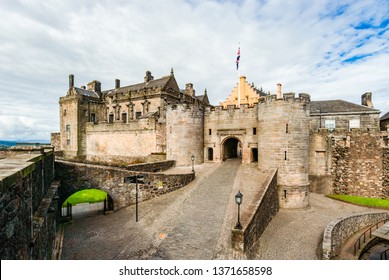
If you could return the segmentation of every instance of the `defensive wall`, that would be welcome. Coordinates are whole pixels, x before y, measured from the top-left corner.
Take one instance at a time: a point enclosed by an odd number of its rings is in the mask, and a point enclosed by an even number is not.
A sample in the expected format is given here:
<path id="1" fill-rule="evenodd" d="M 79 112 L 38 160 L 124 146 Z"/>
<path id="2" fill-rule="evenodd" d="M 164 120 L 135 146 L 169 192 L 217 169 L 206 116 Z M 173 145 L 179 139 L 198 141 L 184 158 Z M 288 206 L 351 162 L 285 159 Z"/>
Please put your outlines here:
<path id="1" fill-rule="evenodd" d="M 265 179 L 262 185 L 259 189 L 264 191 L 256 193 L 252 203 L 249 206 L 241 215 L 241 221 L 242 229 L 232 229 L 232 247 L 235 251 L 235 258 L 240 259 L 244 257 L 244 256 L 261 236 L 266 228 L 278 211 L 279 205 L 277 191 L 277 169 L 273 169 L 268 171 Z"/>
<path id="2" fill-rule="evenodd" d="M 311 132 L 309 162 L 310 167 L 309 176 L 311 183 L 311 191 L 319 193 L 328 194 L 332 193 L 381 198 L 385 198 L 389 197 L 389 157 L 388 132 L 360 130 L 356 129 L 349 131 L 336 130 L 332 132 L 323 129 L 318 132 Z"/>
<path id="3" fill-rule="evenodd" d="M 367 213 L 355 214 L 340 218 L 335 220 L 328 224 L 324 231 L 323 243 L 322 248 L 322 259 L 326 260 L 333 259 L 339 254 L 343 244 L 350 237 L 356 232 L 362 229 L 375 224 L 379 222 L 384 220 L 389 219 L 389 212 L 378 212 L 374 213 Z"/>
<path id="4" fill-rule="evenodd" d="M 93 188 L 105 191 L 112 198 L 115 211 L 127 206 L 135 204 L 136 200 L 136 184 L 124 181 L 126 177 L 138 175 L 146 172 L 132 171 L 122 168 L 84 163 L 78 163 L 59 160 L 56 160 L 55 165 L 56 173 L 56 177 L 61 183 L 61 187 L 58 191 L 60 205 L 71 195 L 76 192 L 85 189 L 89 189 Z M 195 178 L 195 174 L 191 172 L 184 174 L 147 173 L 148 177 L 143 180 L 144 184 L 138 184 L 140 202 L 162 195 L 180 188 L 186 185 Z"/>
<path id="5" fill-rule="evenodd" d="M 239 141 L 240 151 L 241 153 L 242 163 L 249 163 L 257 160 L 256 154 L 253 150 L 258 148 L 258 105 L 249 106 L 249 104 L 243 104 L 238 108 L 234 105 L 229 105 L 223 108 L 223 106 L 209 107 L 205 108 L 204 121 L 204 128 L 203 132 L 205 161 L 209 161 L 220 162 L 229 157 L 225 144 L 228 139 L 234 138 Z M 210 158 L 210 153 L 212 153 L 212 158 Z"/>
<path id="6" fill-rule="evenodd" d="M 135 163 L 152 161 L 151 155 L 156 153 L 165 154 L 165 135 L 160 132 L 165 130 L 165 125 L 159 124 L 155 118 L 145 118 L 123 123 L 101 123 L 97 124 L 90 122 L 86 124 L 86 160 L 111 163 Z"/>
<path id="7" fill-rule="evenodd" d="M 0 167 L 1 171 L 0 180 L 1 200 L 0 207 L 0 259 L 51 259 L 55 243 L 56 226 L 58 214 L 57 199 L 56 194 L 58 187 L 58 182 L 53 182 L 54 176 L 54 154 L 52 149 L 46 149 L 34 147 L 25 147 L 9 150 L 13 153 L 6 158 L 0 160 Z"/>

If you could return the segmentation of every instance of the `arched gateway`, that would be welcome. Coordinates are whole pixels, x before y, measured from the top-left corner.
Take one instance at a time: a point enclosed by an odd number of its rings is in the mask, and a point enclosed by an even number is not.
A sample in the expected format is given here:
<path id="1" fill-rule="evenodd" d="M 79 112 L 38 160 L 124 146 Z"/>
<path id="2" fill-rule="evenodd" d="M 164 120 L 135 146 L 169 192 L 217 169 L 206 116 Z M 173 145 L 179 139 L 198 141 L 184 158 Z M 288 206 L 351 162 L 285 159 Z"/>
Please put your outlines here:
<path id="1" fill-rule="evenodd" d="M 231 158 L 242 158 L 242 146 L 241 142 L 238 138 L 234 137 L 227 137 L 223 142 L 222 148 L 223 154 L 223 160 L 225 160 Z"/>

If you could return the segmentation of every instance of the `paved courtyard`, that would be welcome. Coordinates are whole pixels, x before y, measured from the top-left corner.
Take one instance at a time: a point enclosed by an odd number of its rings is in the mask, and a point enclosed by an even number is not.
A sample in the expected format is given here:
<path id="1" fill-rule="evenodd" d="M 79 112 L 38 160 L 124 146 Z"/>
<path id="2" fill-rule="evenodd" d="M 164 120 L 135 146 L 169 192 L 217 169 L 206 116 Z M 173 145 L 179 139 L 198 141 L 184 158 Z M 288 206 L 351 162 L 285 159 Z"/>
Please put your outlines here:
<path id="1" fill-rule="evenodd" d="M 264 176 L 253 164 L 241 165 L 239 160 L 228 160 L 220 164 L 206 163 L 195 167 L 196 179 L 185 187 L 153 200 L 142 202 L 139 206 L 139 222 L 135 223 L 135 207 L 131 206 L 111 214 L 74 219 L 74 223 L 65 226 L 62 254 L 62 259 L 223 259 L 230 259 L 232 255 L 229 247 L 231 229 L 236 222 L 236 206 L 233 198 L 239 189 L 244 194 L 242 208 L 243 212 Z M 329 199 L 317 194 L 310 194 L 310 208 L 306 210 L 280 210 L 248 256 L 253 259 L 298 259 L 317 259 L 323 232 L 326 225 L 336 218 L 350 214 L 375 210 L 343 203 Z M 188 172 L 192 167 L 184 167 L 175 169 L 175 172 Z"/>

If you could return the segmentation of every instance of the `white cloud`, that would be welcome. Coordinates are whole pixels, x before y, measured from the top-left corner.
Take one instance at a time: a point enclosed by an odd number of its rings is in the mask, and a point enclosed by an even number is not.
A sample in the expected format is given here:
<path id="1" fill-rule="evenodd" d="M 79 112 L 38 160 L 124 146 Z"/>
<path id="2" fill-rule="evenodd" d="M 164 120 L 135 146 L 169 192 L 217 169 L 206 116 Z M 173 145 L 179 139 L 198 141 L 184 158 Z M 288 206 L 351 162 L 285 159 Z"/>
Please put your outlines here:
<path id="1" fill-rule="evenodd" d="M 23 138 L 28 133 L 34 133 L 33 137 L 48 137 L 49 133 L 58 130 L 58 99 L 66 93 L 68 74 L 75 73 L 76 84 L 81 86 L 95 79 L 101 80 L 103 89 L 113 88 L 115 78 L 121 79 L 122 85 L 141 82 L 147 69 L 156 77 L 169 74 L 172 66 L 179 85 L 184 88 L 185 83 L 192 82 L 198 94 L 207 89 L 211 102 L 216 105 L 226 98 L 237 82 L 238 73 L 235 69 L 236 53 L 239 41 L 241 49 L 240 74 L 266 91 L 275 91 L 277 82 L 282 83 L 285 92 L 309 92 L 313 100 L 342 99 L 359 103 L 361 94 L 372 90 L 374 106 L 384 112 L 389 111 L 387 92 L 389 87 L 389 54 L 388 26 L 384 25 L 389 13 L 389 4 L 386 0 L 348 1 L 284 1 L 277 0 L 263 1 L 182 1 L 178 0 L 158 1 L 61 1 L 49 0 L 38 3 L 31 1 L 8 1 L 0 2 L 0 118 L 0 138 Z M 365 57 L 353 62 L 346 61 L 359 56 Z"/>

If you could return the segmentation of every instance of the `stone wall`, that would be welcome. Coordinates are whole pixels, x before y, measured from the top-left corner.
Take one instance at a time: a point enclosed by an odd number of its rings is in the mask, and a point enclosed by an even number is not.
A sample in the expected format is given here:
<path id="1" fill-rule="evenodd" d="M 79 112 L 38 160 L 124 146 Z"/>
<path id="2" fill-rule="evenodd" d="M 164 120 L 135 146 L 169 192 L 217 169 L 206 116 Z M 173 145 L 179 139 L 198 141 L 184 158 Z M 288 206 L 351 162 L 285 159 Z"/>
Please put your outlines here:
<path id="1" fill-rule="evenodd" d="M 46 150 L 39 153 L 33 153 L 29 154 L 23 153 L 16 154 L 10 157 L 0 160 L 0 166 L 2 170 L 0 177 L 0 187 L 1 193 L 0 202 L 0 255 L 1 259 L 51 259 L 55 241 L 56 221 L 58 214 L 57 200 L 55 199 L 58 184 L 52 183 L 54 175 L 54 155 L 52 150 Z"/>
<path id="2" fill-rule="evenodd" d="M 386 219 L 389 219 L 389 212 L 379 212 L 375 213 L 369 213 L 355 214 L 337 219 L 332 222 L 325 228 L 323 240 L 322 251 L 322 259 L 327 260 L 332 259 L 338 255 L 344 242 L 352 235 L 356 232 L 364 228 L 375 224 Z"/>
<path id="3" fill-rule="evenodd" d="M 224 109 L 221 105 L 213 108 L 206 108 L 204 119 L 204 130 L 203 134 L 204 140 L 204 149 L 205 161 L 208 161 L 208 148 L 213 150 L 213 162 L 220 162 L 226 158 L 225 152 L 223 148 L 224 142 L 230 138 L 235 138 L 239 140 L 241 146 L 242 156 L 242 163 L 249 163 L 255 161 L 253 157 L 252 149 L 258 149 L 258 116 L 257 118 L 258 108 L 257 104 L 250 106 L 247 104 L 243 104 L 238 108 L 233 105 L 229 105 Z"/>
<path id="4" fill-rule="evenodd" d="M 61 151 L 61 136 L 59 132 L 55 133 L 51 133 L 51 140 L 50 142 L 53 147 L 54 147 L 54 151 Z"/>
<path id="5" fill-rule="evenodd" d="M 309 178 L 311 182 L 311 190 L 315 192 L 326 194 L 332 193 L 383 198 L 388 197 L 389 189 L 389 149 L 385 139 L 387 139 L 387 132 L 355 130 L 351 131 L 340 131 L 328 132 L 325 128 L 318 132 L 311 132 L 310 140 L 309 167 Z"/>
<path id="6" fill-rule="evenodd" d="M 301 93 L 297 96 L 293 93 L 285 93 L 281 99 L 274 95 L 269 95 L 261 99 L 258 105 L 258 166 L 260 170 L 268 170 L 272 168 L 278 168 L 279 200 L 279 204 L 281 208 L 304 208 L 309 206 L 308 196 L 309 186 L 308 174 L 309 136 L 309 109 L 310 95 Z"/>
<path id="7" fill-rule="evenodd" d="M 383 163 L 387 149 L 383 149 L 383 139 L 381 133 L 356 131 L 351 131 L 341 138 L 337 135 L 333 137 L 332 144 L 332 173 L 333 181 L 332 192 L 336 194 L 344 194 L 371 197 L 384 198 L 387 193 L 387 187 L 382 184 L 387 178 L 383 177 L 388 175 L 388 165 L 384 166 Z"/>
<path id="8" fill-rule="evenodd" d="M 112 163 L 125 163 L 129 164 L 134 163 L 147 162 L 151 153 L 165 152 L 162 148 L 157 145 L 156 120 L 153 118 L 148 118 L 146 119 L 141 119 L 129 122 L 130 123 L 115 123 L 111 124 L 107 123 L 102 123 L 98 124 L 90 123 L 86 124 L 86 159 L 89 161 L 94 161 Z"/>
<path id="9" fill-rule="evenodd" d="M 56 170 L 56 177 L 61 183 L 61 187 L 58 192 L 60 205 L 71 195 L 76 192 L 85 189 L 89 189 L 93 188 L 102 190 L 108 193 L 113 200 L 115 211 L 127 206 L 135 204 L 136 198 L 136 184 L 125 182 L 125 178 L 131 176 L 145 172 L 130 171 L 123 168 L 119 168 L 107 166 L 61 161 L 57 160 L 55 164 Z M 148 173 L 148 177 L 144 180 L 147 184 L 138 184 L 140 201 L 144 201 L 170 192 L 180 188 L 186 185 L 194 179 L 195 174 L 191 172 L 186 174 L 174 174 Z"/>
<path id="10" fill-rule="evenodd" d="M 244 226 L 242 230 L 236 229 L 232 229 L 232 248 L 238 252 L 241 256 L 249 250 L 260 237 L 279 209 L 277 190 L 277 170 L 273 169 L 268 172 L 261 188 L 260 189 L 265 191 L 256 194 L 255 203 L 249 206 L 247 210 L 241 215 L 241 224 Z"/>
<path id="11" fill-rule="evenodd" d="M 172 105 L 167 108 L 166 115 L 166 122 L 168 126 L 166 131 L 167 159 L 176 161 L 177 166 L 187 166 L 192 165 L 191 156 L 194 155 L 195 164 L 200 164 L 204 162 L 204 141 L 203 137 L 204 125 L 204 114 L 202 106 L 183 104 L 178 104 L 176 105 Z"/>

